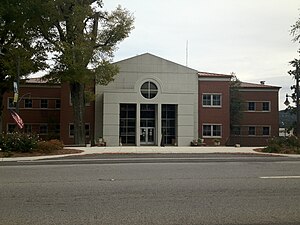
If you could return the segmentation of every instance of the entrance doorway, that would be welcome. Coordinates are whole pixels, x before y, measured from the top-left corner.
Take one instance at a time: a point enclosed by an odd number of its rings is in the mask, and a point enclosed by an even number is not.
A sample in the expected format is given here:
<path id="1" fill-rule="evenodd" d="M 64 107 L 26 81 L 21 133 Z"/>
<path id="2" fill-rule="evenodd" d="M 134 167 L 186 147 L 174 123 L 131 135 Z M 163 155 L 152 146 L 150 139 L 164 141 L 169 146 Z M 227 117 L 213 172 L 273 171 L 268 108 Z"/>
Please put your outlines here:
<path id="1" fill-rule="evenodd" d="M 143 145 L 154 145 L 155 143 L 155 128 L 153 127 L 142 127 L 140 133 L 140 144 Z"/>
<path id="2" fill-rule="evenodd" d="M 140 111 L 140 144 L 143 145 L 155 145 L 156 137 L 156 125 L 155 127 L 156 121 L 156 105 L 152 104 L 141 104 Z"/>

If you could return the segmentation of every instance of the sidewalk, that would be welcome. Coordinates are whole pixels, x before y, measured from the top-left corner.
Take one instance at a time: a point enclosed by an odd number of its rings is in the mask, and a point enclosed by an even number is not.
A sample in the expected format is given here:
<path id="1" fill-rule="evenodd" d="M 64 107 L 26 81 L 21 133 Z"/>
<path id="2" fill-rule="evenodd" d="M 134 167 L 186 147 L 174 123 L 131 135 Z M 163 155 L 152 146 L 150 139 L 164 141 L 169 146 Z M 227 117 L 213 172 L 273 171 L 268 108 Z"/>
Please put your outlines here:
<path id="1" fill-rule="evenodd" d="M 173 153 L 171 154 L 182 153 L 223 153 L 232 154 L 236 153 L 243 154 L 265 154 L 270 155 L 270 153 L 262 153 L 254 151 L 255 147 L 228 147 L 224 146 L 212 147 L 160 147 L 156 146 L 138 147 L 133 146 L 129 147 L 121 146 L 116 147 L 67 147 L 67 149 L 75 149 L 82 150 L 82 153 L 74 154 L 60 155 L 44 156 L 24 157 L 4 158 L 0 158 L 0 161 L 27 161 L 45 159 L 49 159 L 58 158 L 77 155 L 100 154 L 147 154 L 151 153 L 168 154 Z M 293 155 L 275 154 L 271 154 L 273 155 L 293 157 L 300 157 L 300 155 Z"/>

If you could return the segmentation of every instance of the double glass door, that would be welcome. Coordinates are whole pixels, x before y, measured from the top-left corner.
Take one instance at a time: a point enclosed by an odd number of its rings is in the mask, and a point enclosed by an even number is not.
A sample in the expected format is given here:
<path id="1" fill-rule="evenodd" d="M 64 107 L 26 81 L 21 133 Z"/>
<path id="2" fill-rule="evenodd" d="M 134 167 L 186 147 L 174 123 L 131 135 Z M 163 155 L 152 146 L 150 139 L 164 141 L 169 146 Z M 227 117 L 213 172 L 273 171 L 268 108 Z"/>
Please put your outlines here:
<path id="1" fill-rule="evenodd" d="M 155 128 L 153 127 L 142 127 L 140 133 L 140 141 L 141 145 L 154 145 L 155 140 L 154 136 L 155 138 Z"/>

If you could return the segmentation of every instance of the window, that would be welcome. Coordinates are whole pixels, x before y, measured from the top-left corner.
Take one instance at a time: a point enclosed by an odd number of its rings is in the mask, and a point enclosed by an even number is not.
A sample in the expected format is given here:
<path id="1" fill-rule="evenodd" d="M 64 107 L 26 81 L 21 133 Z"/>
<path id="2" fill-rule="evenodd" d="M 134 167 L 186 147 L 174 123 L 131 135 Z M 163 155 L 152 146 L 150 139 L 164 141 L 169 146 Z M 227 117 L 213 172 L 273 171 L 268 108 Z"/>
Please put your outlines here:
<path id="1" fill-rule="evenodd" d="M 25 124 L 24 128 L 24 132 L 27 133 L 32 133 L 32 125 L 28 124 Z"/>
<path id="2" fill-rule="evenodd" d="M 70 137 L 74 137 L 74 124 L 69 124 L 69 135 Z"/>
<path id="3" fill-rule="evenodd" d="M 250 127 L 248 127 L 248 135 L 256 135 L 256 128 L 252 126 Z"/>
<path id="4" fill-rule="evenodd" d="M 15 108 L 15 104 L 13 100 L 15 99 L 12 98 L 8 98 L 8 108 Z"/>
<path id="5" fill-rule="evenodd" d="M 163 144 L 170 145 L 175 143 L 176 139 L 176 127 L 177 109 L 177 105 L 167 104 L 163 104 L 162 107 L 162 131 L 161 131 L 164 139 L 163 142 Z"/>
<path id="6" fill-rule="evenodd" d="M 41 99 L 40 103 L 40 107 L 43 108 L 48 108 L 48 100 L 46 99 Z"/>
<path id="7" fill-rule="evenodd" d="M 232 134 L 235 135 L 241 135 L 241 127 L 233 127 L 232 130 Z"/>
<path id="8" fill-rule="evenodd" d="M 32 108 L 32 99 L 25 99 L 24 102 L 24 107 L 27 108 Z"/>
<path id="9" fill-rule="evenodd" d="M 90 124 L 85 124 L 85 133 L 86 137 L 89 137 L 90 135 Z"/>
<path id="10" fill-rule="evenodd" d="M 120 104 L 120 121 L 119 134 L 121 141 L 122 144 L 127 145 L 132 145 L 136 143 L 136 105 L 134 104 Z"/>
<path id="11" fill-rule="evenodd" d="M 61 100 L 60 99 L 56 99 L 55 102 L 55 107 L 56 109 L 60 109 L 61 107 Z"/>
<path id="12" fill-rule="evenodd" d="M 42 124 L 41 126 L 40 124 L 39 133 L 42 135 L 48 134 L 48 125 L 46 124 Z"/>
<path id="13" fill-rule="evenodd" d="M 269 136 L 270 134 L 270 127 L 263 127 L 263 135 L 265 136 Z"/>
<path id="14" fill-rule="evenodd" d="M 7 128 L 7 132 L 10 133 L 14 132 L 16 129 L 16 124 L 8 124 Z"/>
<path id="15" fill-rule="evenodd" d="M 148 99 L 152 99 L 153 98 L 157 95 L 158 91 L 157 85 L 152 82 L 148 81 L 144 83 L 141 87 L 141 92 L 142 96 Z"/>
<path id="16" fill-rule="evenodd" d="M 255 111 L 256 107 L 256 106 L 255 102 L 248 102 L 248 111 Z"/>
<path id="17" fill-rule="evenodd" d="M 219 94 L 203 94 L 202 98 L 203 106 L 210 107 L 220 107 L 221 105 L 221 95 Z"/>
<path id="18" fill-rule="evenodd" d="M 70 137 L 74 137 L 74 124 L 69 124 L 69 135 Z M 85 133 L 86 137 L 89 137 L 90 133 L 90 124 L 85 124 Z"/>
<path id="19" fill-rule="evenodd" d="M 270 111 L 270 102 L 263 102 L 262 110 L 265 111 Z"/>
<path id="20" fill-rule="evenodd" d="M 221 125 L 203 125 L 203 129 L 202 134 L 203 137 L 221 137 Z"/>

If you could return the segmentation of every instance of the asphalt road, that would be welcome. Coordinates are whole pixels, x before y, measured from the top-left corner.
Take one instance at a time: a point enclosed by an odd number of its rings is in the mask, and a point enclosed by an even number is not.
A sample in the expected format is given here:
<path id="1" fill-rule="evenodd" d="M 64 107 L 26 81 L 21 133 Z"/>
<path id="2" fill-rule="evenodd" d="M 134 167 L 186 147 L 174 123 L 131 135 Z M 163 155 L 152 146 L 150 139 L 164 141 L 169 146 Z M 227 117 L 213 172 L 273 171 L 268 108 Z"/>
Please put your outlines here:
<path id="1" fill-rule="evenodd" d="M 164 225 L 173 224 L 216 224 L 265 225 L 269 224 L 280 225 L 300 225 L 300 160 L 281 157 L 266 157 L 245 155 L 207 154 L 183 156 L 156 155 L 138 156 L 133 155 L 119 156 L 115 155 L 105 156 L 88 156 L 81 158 L 75 157 L 35 162 L 0 163 L 0 224 L 31 224 L 106 224 L 110 225 L 117 224 L 160 224 Z"/>

